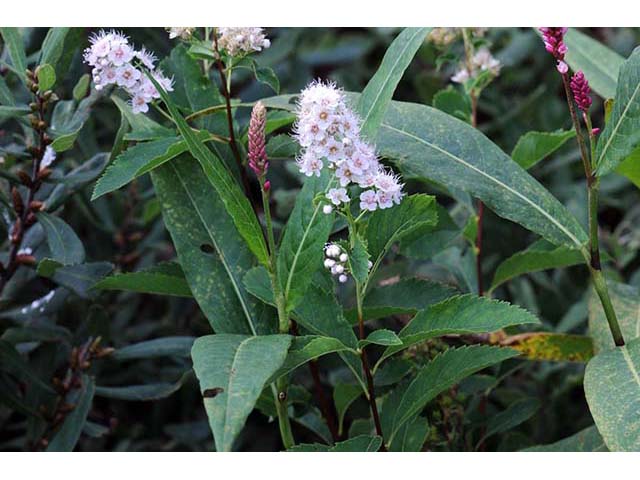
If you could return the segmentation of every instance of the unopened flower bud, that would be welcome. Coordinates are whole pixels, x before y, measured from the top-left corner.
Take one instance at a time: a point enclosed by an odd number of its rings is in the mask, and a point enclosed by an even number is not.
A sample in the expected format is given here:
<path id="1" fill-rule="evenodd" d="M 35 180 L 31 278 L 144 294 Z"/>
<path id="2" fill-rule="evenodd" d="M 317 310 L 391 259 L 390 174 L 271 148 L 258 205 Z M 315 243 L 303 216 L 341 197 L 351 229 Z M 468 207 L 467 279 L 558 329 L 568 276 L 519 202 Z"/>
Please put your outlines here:
<path id="1" fill-rule="evenodd" d="M 266 122 L 266 109 L 263 103 L 259 101 L 254 105 L 251 115 L 248 134 L 248 149 L 249 165 L 258 177 L 265 175 L 268 168 L 268 162 L 266 152 L 265 130 Z"/>
<path id="2" fill-rule="evenodd" d="M 335 272 L 338 274 L 342 274 L 344 271 L 344 267 L 342 265 L 338 264 L 335 267 Z"/>
<path id="3" fill-rule="evenodd" d="M 348 278 L 346 275 L 342 274 L 343 275 L 340 275 L 338 279 L 340 283 L 346 283 Z"/>
<path id="4" fill-rule="evenodd" d="M 335 260 L 328 258 L 326 260 L 325 258 L 324 264 L 325 268 L 329 269 L 333 267 L 335 264 L 336 263 Z"/>
<path id="5" fill-rule="evenodd" d="M 346 253 L 342 253 L 339 258 L 340 261 L 344 263 L 345 262 L 348 260 L 348 255 Z"/>
<path id="6" fill-rule="evenodd" d="M 323 206 L 323 212 L 324 214 L 328 214 L 332 213 L 333 209 L 333 207 L 332 206 L 327 204 Z"/>

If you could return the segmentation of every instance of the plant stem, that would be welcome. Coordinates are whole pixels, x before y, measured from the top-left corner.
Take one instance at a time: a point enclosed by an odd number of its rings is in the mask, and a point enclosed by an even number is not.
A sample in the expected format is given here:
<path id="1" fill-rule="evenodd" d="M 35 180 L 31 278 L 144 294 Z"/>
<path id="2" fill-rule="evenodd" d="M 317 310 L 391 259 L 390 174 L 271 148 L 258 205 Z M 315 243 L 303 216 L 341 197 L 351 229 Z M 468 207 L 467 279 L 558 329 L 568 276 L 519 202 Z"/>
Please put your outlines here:
<path id="1" fill-rule="evenodd" d="M 582 128 L 573 101 L 573 96 L 571 92 L 568 73 L 561 74 L 572 122 L 575 129 L 582 159 L 586 179 L 588 195 L 589 241 L 589 269 L 595 289 L 601 302 L 611 332 L 616 346 L 623 346 L 625 343 L 619 323 L 609 295 L 606 281 L 601 268 L 598 233 L 598 205 L 599 179 L 594 175 L 592 162 L 594 157 L 595 144 L 593 136 L 591 121 L 588 114 L 584 112 L 584 119 L 588 130 L 591 155 L 589 155 L 582 133 Z"/>

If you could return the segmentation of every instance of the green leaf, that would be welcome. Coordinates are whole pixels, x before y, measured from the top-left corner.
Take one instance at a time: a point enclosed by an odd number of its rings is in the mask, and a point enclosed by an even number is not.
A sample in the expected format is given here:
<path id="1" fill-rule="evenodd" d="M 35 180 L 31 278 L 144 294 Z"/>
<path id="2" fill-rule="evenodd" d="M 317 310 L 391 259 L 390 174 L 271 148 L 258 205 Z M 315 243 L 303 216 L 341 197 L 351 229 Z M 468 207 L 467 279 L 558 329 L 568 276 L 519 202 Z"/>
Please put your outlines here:
<path id="1" fill-rule="evenodd" d="M 422 417 L 418 416 L 408 422 L 402 427 L 401 427 L 396 435 L 395 441 L 389 446 L 388 450 L 394 452 L 417 452 L 421 451 L 430 430 L 428 421 Z"/>
<path id="2" fill-rule="evenodd" d="M 520 352 L 525 359 L 540 361 L 571 362 L 587 363 L 593 356 L 594 352 L 593 340 L 589 336 L 581 335 L 574 335 L 544 332 L 532 332 L 508 337 L 500 341 L 500 345 L 507 346 Z"/>
<path id="3" fill-rule="evenodd" d="M 287 451 L 291 452 L 373 452 L 377 452 L 382 444 L 382 437 L 365 435 L 360 435 L 345 441 L 336 443 L 334 446 L 319 444 L 303 444 L 295 445 Z"/>
<path id="4" fill-rule="evenodd" d="M 15 106 L 15 100 L 13 95 L 11 91 L 7 85 L 4 77 L 0 77 L 0 105 L 5 106 Z M 0 115 L 0 120 L 2 117 Z"/>
<path id="5" fill-rule="evenodd" d="M 640 409 L 640 339 L 635 339 L 624 346 L 601 352 L 588 363 L 585 371 L 584 388 L 587 401 L 596 425 L 610 451 L 640 451 L 640 418 L 637 413 Z"/>
<path id="6" fill-rule="evenodd" d="M 540 402 L 534 398 L 525 398 L 516 401 L 509 405 L 507 409 L 490 417 L 486 426 L 486 432 L 479 441 L 478 444 L 482 443 L 488 438 L 496 434 L 505 432 L 523 423 L 528 420 L 540 409 Z"/>
<path id="7" fill-rule="evenodd" d="M 129 135 L 135 135 L 135 140 L 149 140 L 168 137 L 175 136 L 175 131 L 165 127 L 152 120 L 147 115 L 138 115 L 133 113 L 129 104 L 119 97 L 112 95 L 111 99 L 131 127 L 132 133 Z"/>
<path id="8" fill-rule="evenodd" d="M 412 382 L 405 387 L 398 387 L 403 389 L 395 414 L 391 422 L 389 441 L 390 445 L 402 426 L 422 410 L 426 404 L 440 393 L 458 383 L 463 379 L 485 368 L 501 362 L 517 355 L 514 350 L 477 345 L 447 350 L 436 357 L 419 370 Z"/>
<path id="9" fill-rule="evenodd" d="M 80 297 L 85 299 L 94 297 L 96 293 L 91 291 L 95 283 L 110 273 L 113 269 L 113 265 L 108 262 L 92 262 L 58 267 L 50 278 L 56 283 L 69 289 L 76 293 Z"/>
<path id="10" fill-rule="evenodd" d="M 280 244 L 277 261 L 278 276 L 287 305 L 287 311 L 293 310 L 303 297 L 316 271 L 322 268 L 323 248 L 331 232 L 335 214 L 323 214 L 321 204 L 314 204 L 314 198 L 328 190 L 330 174 L 325 170 L 320 177 L 312 177 L 306 180 L 302 189 L 297 197 L 295 206 L 287 222 Z"/>
<path id="11" fill-rule="evenodd" d="M 83 74 L 80 78 L 76 84 L 73 89 L 72 95 L 74 100 L 79 102 L 86 97 L 90 87 L 91 79 L 91 75 L 87 74 Z"/>
<path id="12" fill-rule="evenodd" d="M 615 171 L 620 174 L 628 178 L 636 187 L 640 188 L 640 147 L 638 147 L 627 157 L 621 162 L 618 166 Z"/>
<path id="13" fill-rule="evenodd" d="M 191 372 L 187 372 L 180 377 L 176 382 L 162 382 L 138 385 L 133 385 L 118 387 L 110 387 L 96 386 L 95 395 L 103 397 L 129 401 L 151 401 L 166 398 L 179 390 Z"/>
<path id="14" fill-rule="evenodd" d="M 27 380 L 50 393 L 55 393 L 52 387 L 47 383 L 42 380 L 29 364 L 8 341 L 0 339 L 0 371 L 7 372 L 22 380 Z"/>
<path id="15" fill-rule="evenodd" d="M 237 231 L 219 196 L 205 177 L 201 168 L 195 160 L 185 155 L 154 169 L 151 174 L 155 189 L 162 205 L 163 217 L 177 251 L 178 257 L 191 291 L 214 330 L 219 333 L 241 333 L 268 332 L 270 328 L 260 323 L 256 308 L 257 302 L 246 293 L 242 284 L 243 275 L 254 266 L 253 256 Z"/>
<path id="16" fill-rule="evenodd" d="M 133 344 L 117 349 L 111 354 L 111 358 L 121 361 L 136 359 L 146 359 L 162 357 L 181 357 L 188 358 L 190 354 L 195 338 L 186 336 L 176 336 L 172 337 L 166 337 L 158 338 Z"/>
<path id="17" fill-rule="evenodd" d="M 239 233 L 245 240 L 249 247 L 260 263 L 266 266 L 270 260 L 262 230 L 249 201 L 220 158 L 216 157 L 203 143 L 188 125 L 169 96 L 152 76 L 147 75 L 160 94 L 189 149 L 192 155 L 198 160 L 208 179 L 215 188 L 227 211 L 233 220 Z"/>
<path id="18" fill-rule="evenodd" d="M 524 169 L 529 169 L 564 145 L 568 140 L 575 137 L 575 130 L 559 130 L 551 132 L 546 132 L 530 131 L 520 137 L 511 154 L 512 159 Z"/>
<path id="19" fill-rule="evenodd" d="M 433 226 L 424 226 L 415 230 L 411 233 L 405 236 L 401 242 L 400 247 L 401 254 L 408 257 L 423 260 L 428 260 L 432 258 L 437 254 L 447 248 L 461 233 L 461 229 L 451 217 L 447 209 L 438 204 L 436 205 L 437 215 L 437 224 Z"/>
<path id="20" fill-rule="evenodd" d="M 189 297 L 193 296 L 180 265 L 174 262 L 163 262 L 152 267 L 134 272 L 116 274 L 105 278 L 95 284 L 93 288 L 105 290 L 122 290 L 143 293 Z"/>
<path id="21" fill-rule="evenodd" d="M 71 401 L 75 407 L 66 417 L 61 427 L 51 440 L 47 448 L 47 452 L 69 452 L 73 451 L 79 439 L 86 422 L 92 403 L 95 391 L 95 386 L 93 378 L 87 375 L 83 375 L 81 379 L 81 386 L 75 393 Z"/>
<path id="22" fill-rule="evenodd" d="M 56 76 L 55 69 L 49 64 L 41 64 L 37 69 L 37 75 L 39 91 L 42 92 L 52 89 L 55 84 L 56 80 Z"/>
<path id="23" fill-rule="evenodd" d="M 404 314 L 411 314 L 424 309 L 431 305 L 442 301 L 456 294 L 456 290 L 446 285 L 428 280 L 416 278 L 407 278 L 391 284 L 372 288 L 368 292 L 363 305 L 363 316 L 365 320 L 369 320 Z M 357 323 L 357 317 L 355 309 L 347 312 L 347 317 L 351 323 Z"/>
<path id="24" fill-rule="evenodd" d="M 16 74 L 17 74 L 23 83 L 26 83 L 26 78 L 27 60 L 22 37 L 19 28 L 11 27 L 0 27 L 0 33 L 7 48 Z"/>
<path id="25" fill-rule="evenodd" d="M 17 106 L 0 106 L 0 122 L 13 118 L 19 118 L 27 115 L 30 111 L 29 107 Z"/>
<path id="26" fill-rule="evenodd" d="M 349 264 L 349 269 L 354 279 L 361 284 L 365 282 L 368 276 L 369 270 L 369 254 L 367 251 L 366 245 L 359 235 L 356 235 L 355 243 L 353 248 L 350 253 L 348 260 Z"/>
<path id="27" fill-rule="evenodd" d="M 333 398 L 338 417 L 338 429 L 340 436 L 343 432 L 344 418 L 346 413 L 349 408 L 363 393 L 363 391 L 361 387 L 357 385 L 339 383 L 334 387 L 333 394 Z"/>
<path id="28" fill-rule="evenodd" d="M 394 353 L 431 338 L 454 334 L 472 334 L 492 332 L 511 326 L 527 324 L 539 324 L 538 319 L 526 310 L 506 302 L 467 294 L 450 298 L 432 306 L 420 312 L 400 331 L 399 336 L 403 343 L 401 346 L 391 347 L 386 350 L 378 363 Z"/>
<path id="29" fill-rule="evenodd" d="M 524 250 L 513 255 L 502 262 L 497 268 L 489 291 L 492 291 L 505 282 L 520 275 L 555 268 L 565 267 L 582 264 L 585 260 L 581 252 L 575 249 L 564 246 L 556 246 L 544 240 L 539 240 Z"/>
<path id="30" fill-rule="evenodd" d="M 570 28 L 563 39 L 568 49 L 565 59 L 574 71 L 583 71 L 592 89 L 605 99 L 613 98 L 615 93 L 619 70 L 623 62 L 624 58 L 604 45 L 574 28 Z"/>
<path id="31" fill-rule="evenodd" d="M 254 74 L 257 81 L 264 84 L 268 86 L 277 94 L 280 92 L 280 85 L 279 80 L 272 68 L 268 67 L 261 67 L 254 63 Z"/>
<path id="32" fill-rule="evenodd" d="M 365 235 L 368 251 L 371 257 L 375 269 L 389 249 L 394 243 L 399 241 L 405 236 L 417 229 L 427 225 L 435 225 L 437 221 L 436 205 L 434 197 L 424 194 L 415 194 L 404 198 L 401 204 L 388 209 L 379 209 L 372 213 L 369 219 Z"/>
<path id="33" fill-rule="evenodd" d="M 64 265 L 72 265 L 82 263 L 85 257 L 85 252 L 81 241 L 71 227 L 61 219 L 46 213 L 41 212 L 36 215 L 39 223 L 42 224 L 53 259 Z"/>
<path id="34" fill-rule="evenodd" d="M 60 182 L 49 195 L 45 203 L 47 211 L 54 211 L 59 207 L 74 193 L 85 187 L 101 174 L 109 159 L 109 155 L 105 153 L 98 153 L 89 159 L 83 162 L 77 167 L 68 172 L 60 179 L 55 178 Z M 49 180 L 54 180 L 51 176 Z"/>
<path id="35" fill-rule="evenodd" d="M 360 340 L 358 343 L 361 348 L 369 344 L 374 344 L 384 346 L 397 346 L 402 345 L 402 340 L 397 336 L 395 332 L 387 329 L 380 329 L 372 332 L 368 335 L 366 339 Z"/>
<path id="36" fill-rule="evenodd" d="M 42 45 L 39 63 L 40 65 L 47 63 L 54 67 L 57 77 L 62 78 L 68 71 L 72 58 L 85 37 L 84 29 L 80 28 L 60 27 L 53 27 L 49 29 Z"/>
<path id="37" fill-rule="evenodd" d="M 603 176 L 612 171 L 640 145 L 640 48 L 636 48 L 621 67 L 616 92 L 615 102 L 608 122 L 599 137 L 596 150 L 596 176 Z"/>
<path id="38" fill-rule="evenodd" d="M 640 337 L 640 288 L 608 280 L 607 282 L 610 296 L 624 339 L 630 341 Z M 589 296 L 589 334 L 593 338 L 594 346 L 596 352 L 615 348 L 615 344 L 601 303 L 594 289 L 592 289 Z"/>
<path id="39" fill-rule="evenodd" d="M 481 200 L 498 215 L 518 223 L 535 232 L 554 243 L 584 249 L 588 238 L 578 221 L 539 183 L 479 131 L 461 121 L 430 107 L 410 103 L 392 102 L 386 114 L 376 142 L 379 149 L 384 156 L 394 159 L 406 177 L 430 180 L 465 191 Z M 373 249 L 369 243 L 369 249 L 373 256 Z"/>
<path id="40" fill-rule="evenodd" d="M 405 28 L 391 44 L 387 50 L 380 65 L 375 74 L 368 83 L 361 95 L 356 109 L 362 119 L 361 133 L 370 140 L 374 140 L 378 129 L 381 124 L 386 110 L 393 96 L 394 92 L 404 73 L 418 50 L 423 43 L 431 28 L 425 27 L 421 28 Z"/>
<path id="41" fill-rule="evenodd" d="M 267 381 L 284 364 L 291 341 L 291 337 L 287 335 L 247 336 L 223 334 L 200 337 L 195 341 L 192 351 L 194 369 L 199 380 L 210 425 L 215 441 L 217 451 L 230 451 L 248 416 L 251 412 Z"/>
<path id="42" fill-rule="evenodd" d="M 532 447 L 523 450 L 529 452 L 605 452 L 609 451 L 595 425 L 593 425 L 571 436 L 551 444 Z"/>
<path id="43" fill-rule="evenodd" d="M 450 86 L 445 89 L 438 91 L 433 98 L 433 106 L 438 109 L 467 123 L 471 123 L 472 108 L 469 96 L 452 86 Z"/>

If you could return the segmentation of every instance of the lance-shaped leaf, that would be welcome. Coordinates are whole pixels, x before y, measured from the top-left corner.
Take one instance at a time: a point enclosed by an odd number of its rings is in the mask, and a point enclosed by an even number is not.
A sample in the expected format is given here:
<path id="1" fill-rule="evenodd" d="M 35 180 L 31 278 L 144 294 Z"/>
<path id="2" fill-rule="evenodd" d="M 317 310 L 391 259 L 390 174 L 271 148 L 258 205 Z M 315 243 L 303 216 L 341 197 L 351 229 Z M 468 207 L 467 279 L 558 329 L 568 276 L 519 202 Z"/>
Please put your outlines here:
<path id="1" fill-rule="evenodd" d="M 405 28 L 390 45 L 385 54 L 381 64 L 363 91 L 358 103 L 356 110 L 362 118 L 362 124 L 361 131 L 364 136 L 373 140 L 377 130 L 381 123 L 385 112 L 393 96 L 394 92 L 404 73 L 418 50 L 423 43 L 431 28 L 427 27 L 420 28 Z"/>
<path id="2" fill-rule="evenodd" d="M 206 410 L 214 437 L 217 451 L 230 451 L 248 416 L 253 409 L 267 381 L 284 363 L 292 337 L 285 335 L 248 336 L 222 334 L 199 337 L 194 344 L 192 351 L 194 369 L 199 380 Z"/>
<path id="3" fill-rule="evenodd" d="M 546 332 L 532 332 L 505 337 L 498 342 L 502 346 L 506 346 L 515 349 L 528 359 L 542 361 L 573 362 L 586 363 L 593 357 L 594 353 L 593 341 L 590 336 L 582 335 L 575 335 Z"/>
<path id="4" fill-rule="evenodd" d="M 175 262 L 164 262 L 146 269 L 133 272 L 123 273 L 119 273 L 105 278 L 93 285 L 95 289 L 112 290 L 119 290 L 166 295 L 189 297 L 193 296 L 190 289 L 181 266 Z"/>
<path id="5" fill-rule="evenodd" d="M 399 336 L 403 343 L 402 345 L 389 347 L 384 353 L 378 363 L 393 354 L 414 344 L 436 337 L 453 334 L 474 334 L 492 332 L 511 326 L 527 324 L 539 324 L 538 319 L 531 313 L 519 307 L 502 301 L 467 294 L 450 298 L 432 306 L 420 312 L 400 331 Z"/>
<path id="6" fill-rule="evenodd" d="M 277 262 L 278 277 L 287 303 L 287 311 L 293 310 L 303 297 L 316 271 L 322 267 L 323 247 L 330 234 L 334 218 L 333 214 L 323 214 L 321 204 L 314 204 L 314 198 L 328 189 L 330 178 L 329 172 L 325 171 L 320 177 L 313 177 L 306 180 L 287 223 L 280 244 Z"/>
<path id="7" fill-rule="evenodd" d="M 245 240 L 249 247 L 260 263 L 267 265 L 269 256 L 262 230 L 250 203 L 235 179 L 227 169 L 222 160 L 214 155 L 198 137 L 184 119 L 175 105 L 168 95 L 151 75 L 147 75 L 161 95 L 162 100 L 166 105 L 181 135 L 186 142 L 190 152 L 199 162 L 207 177 L 217 192 L 227 211 L 233 220 L 239 233 Z"/>
<path id="8" fill-rule="evenodd" d="M 601 352 L 589 362 L 585 371 L 584 388 L 587 401 L 596 425 L 610 451 L 640 451 L 640 417 L 638 413 L 640 409 L 640 339 L 635 339 L 624 346 Z"/>
<path id="9" fill-rule="evenodd" d="M 525 169 L 529 169 L 542 160 L 554 152 L 576 135 L 575 130 L 557 130 L 559 131 L 546 132 L 531 131 L 520 137 L 512 152 L 511 156 L 513 160 Z"/>
<path id="10" fill-rule="evenodd" d="M 194 337 L 182 336 L 175 336 L 173 337 L 163 337 L 128 345 L 122 348 L 118 348 L 111 356 L 111 358 L 122 361 L 126 360 L 141 359 L 146 359 L 162 357 L 189 357 L 191 349 L 195 339 Z"/>
<path id="11" fill-rule="evenodd" d="M 631 154 L 640 143 L 640 48 L 636 48 L 621 67 L 617 85 L 615 101 L 611 115 L 598 140 L 596 151 L 596 172 L 597 176 L 603 176 L 615 169 L 621 162 Z"/>
<path id="12" fill-rule="evenodd" d="M 402 426 L 417 415 L 424 408 L 427 403 L 443 391 L 458 383 L 468 376 L 487 367 L 501 362 L 518 355 L 514 350 L 487 346 L 471 346 L 447 350 L 436 357 L 419 370 L 413 381 L 406 386 L 400 386 L 399 402 L 390 423 L 388 443 L 392 443 L 394 438 Z"/>
<path id="13" fill-rule="evenodd" d="M 16 73 L 24 84 L 26 82 L 26 78 L 27 60 L 22 37 L 18 28 L 14 27 L 2 27 L 0 30 L 0 34 L 8 50 L 11 61 Z"/>
<path id="14" fill-rule="evenodd" d="M 270 331 L 264 325 L 260 326 L 254 306 L 257 302 L 246 293 L 242 284 L 242 277 L 254 264 L 253 258 L 247 246 L 238 233 L 220 198 L 205 177 L 198 163 L 189 156 L 183 156 L 155 169 L 151 175 L 162 206 L 164 222 L 171 235 L 178 257 L 191 291 L 215 331 L 221 333 L 251 333 Z"/>
<path id="15" fill-rule="evenodd" d="M 608 280 L 609 293 L 624 339 L 630 341 L 640 337 L 640 290 L 636 287 L 615 282 Z M 614 348 L 615 344 L 601 303 L 595 291 L 591 290 L 589 297 L 589 333 L 593 340 L 595 351 L 597 352 Z"/>
<path id="16" fill-rule="evenodd" d="M 93 378 L 87 375 L 83 375 L 81 379 L 81 385 L 79 389 L 74 392 L 71 401 L 75 406 L 73 410 L 67 415 L 62 425 L 50 442 L 47 448 L 48 452 L 71 452 L 77 443 L 81 434 L 91 407 L 95 391 L 95 386 Z"/>
<path id="17" fill-rule="evenodd" d="M 593 425 L 569 437 L 563 439 L 551 444 L 532 447 L 523 450 L 529 452 L 605 452 L 609 451 L 595 425 Z"/>
<path id="18" fill-rule="evenodd" d="M 340 435 L 342 434 L 345 415 L 350 406 L 363 394 L 363 390 L 357 385 L 339 383 L 334 387 L 333 394 L 333 398 L 338 416 L 338 430 Z"/>
<path id="19" fill-rule="evenodd" d="M 478 442 L 478 445 L 482 443 L 488 438 L 496 434 L 505 432 L 523 423 L 531 418 L 540 408 L 540 404 L 538 400 L 534 398 L 525 398 L 516 401 L 508 406 L 507 409 L 494 415 L 488 420 L 485 433 Z"/>
<path id="20" fill-rule="evenodd" d="M 42 212 L 36 215 L 39 223 L 41 224 L 45 233 L 52 258 L 56 261 L 64 265 L 72 265 L 80 263 L 85 259 L 85 251 L 81 241 L 71 227 L 63 220 L 58 217 Z"/>
<path id="21" fill-rule="evenodd" d="M 108 398 L 131 401 L 151 401 L 166 398 L 170 396 L 181 388 L 185 381 L 191 374 L 191 371 L 184 373 L 176 382 L 159 382 L 146 384 L 111 387 L 96 386 L 95 395 Z"/>
<path id="22" fill-rule="evenodd" d="M 382 438 L 378 436 L 360 435 L 342 442 L 339 442 L 332 446 L 320 444 L 304 444 L 296 445 L 287 451 L 298 452 L 373 452 L 377 452 L 382 444 Z"/>
<path id="23" fill-rule="evenodd" d="M 433 108 L 410 103 L 392 102 L 386 114 L 376 142 L 381 154 L 396 160 L 397 164 L 408 177 L 430 180 L 463 190 L 480 199 L 498 215 L 520 224 L 554 243 L 584 249 L 588 238 L 580 224 L 557 199 L 499 148 L 480 132 L 463 122 Z"/>
<path id="24" fill-rule="evenodd" d="M 568 49 L 565 59 L 574 71 L 583 71 L 593 90 L 605 99 L 614 98 L 618 74 L 624 58 L 598 41 L 571 27 L 563 39 Z"/>
<path id="25" fill-rule="evenodd" d="M 573 248 L 562 246 L 556 246 L 544 240 L 539 240 L 524 250 L 513 255 L 502 262 L 496 270 L 490 289 L 492 291 L 505 282 L 520 275 L 555 268 L 565 267 L 582 264 L 585 260 L 581 252 Z"/>

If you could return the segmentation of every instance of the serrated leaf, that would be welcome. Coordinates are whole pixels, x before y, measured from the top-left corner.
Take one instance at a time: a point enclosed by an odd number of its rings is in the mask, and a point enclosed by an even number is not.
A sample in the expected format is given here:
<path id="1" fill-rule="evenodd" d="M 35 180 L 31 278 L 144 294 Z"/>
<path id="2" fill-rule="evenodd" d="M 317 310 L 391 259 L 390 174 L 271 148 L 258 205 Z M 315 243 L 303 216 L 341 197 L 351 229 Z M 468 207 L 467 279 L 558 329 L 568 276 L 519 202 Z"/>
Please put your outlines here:
<path id="1" fill-rule="evenodd" d="M 609 293 L 624 339 L 630 341 L 640 337 L 640 288 L 615 282 L 608 280 Z M 593 340 L 596 352 L 614 348 L 615 344 L 601 303 L 595 291 L 592 289 L 589 295 L 589 333 Z"/>
<path id="2" fill-rule="evenodd" d="M 357 234 L 354 246 L 351 250 L 348 260 L 350 273 L 356 281 L 362 284 L 366 281 L 369 271 L 369 254 L 366 246 L 363 240 Z"/>
<path id="3" fill-rule="evenodd" d="M 286 302 L 286 307 L 289 312 L 297 306 L 304 295 L 312 279 L 315 272 L 322 268 L 323 248 L 330 234 L 334 219 L 334 214 L 323 214 L 321 204 L 314 205 L 313 199 L 318 195 L 327 191 L 330 183 L 330 174 L 325 170 L 320 177 L 312 177 L 306 180 L 302 189 L 297 197 L 295 206 L 286 224 L 278 252 L 277 265 L 278 276 Z"/>
<path id="4" fill-rule="evenodd" d="M 391 422 L 390 435 L 386 442 L 392 443 L 400 428 L 422 410 L 426 404 L 441 392 L 456 384 L 466 377 L 483 369 L 518 355 L 514 350 L 478 345 L 467 347 L 449 349 L 436 357 L 419 370 L 416 376 L 408 386 L 402 388 L 402 394 L 394 416 Z"/>
<path id="5" fill-rule="evenodd" d="M 214 437 L 217 451 L 230 451 L 248 416 L 251 412 L 267 381 L 284 363 L 292 338 L 287 335 L 246 336 L 222 334 L 199 337 L 194 344 L 192 351 L 194 367 L 204 399 L 204 403 Z"/>
<path id="6" fill-rule="evenodd" d="M 87 419 L 92 403 L 95 391 L 95 386 L 93 378 L 87 375 L 83 375 L 81 379 L 82 384 L 71 400 L 75 404 L 75 408 L 67 415 L 61 427 L 50 441 L 47 448 L 47 452 L 72 452 L 79 439 Z"/>
<path id="7" fill-rule="evenodd" d="M 65 222 L 59 218 L 43 212 L 36 213 L 38 221 L 42 226 L 46 236 L 48 245 L 53 259 L 64 265 L 72 265 L 82 263 L 85 257 L 85 252 L 81 241 L 71 227 Z"/>
<path id="8" fill-rule="evenodd" d="M 525 449 L 526 452 L 607 452 L 609 451 L 595 425 L 593 425 L 569 437 L 563 439 L 551 444 L 537 446 Z"/>
<path id="9" fill-rule="evenodd" d="M 254 74 L 257 81 L 264 84 L 268 86 L 277 94 L 280 92 L 280 85 L 279 80 L 273 69 L 269 67 L 261 67 L 254 63 Z"/>
<path id="10" fill-rule="evenodd" d="M 174 336 L 172 337 L 166 337 L 158 338 L 129 345 L 117 349 L 111 354 L 111 358 L 121 361 L 136 359 L 146 359 L 162 357 L 180 357 L 189 358 L 191 350 L 196 337 L 180 336 Z"/>
<path id="11" fill-rule="evenodd" d="M 109 159 L 109 155 L 105 153 L 100 153 L 95 155 L 75 168 L 68 172 L 59 180 L 60 182 L 49 195 L 45 203 L 47 211 L 54 211 L 60 206 L 73 194 L 86 186 L 101 174 Z"/>
<path id="12" fill-rule="evenodd" d="M 402 329 L 398 335 L 403 342 L 402 346 L 390 347 L 385 351 L 378 363 L 396 352 L 431 338 L 453 334 L 468 334 L 492 332 L 511 326 L 527 324 L 539 324 L 538 319 L 526 310 L 503 301 L 495 300 L 468 294 L 450 298 L 421 311 Z"/>
<path id="13" fill-rule="evenodd" d="M 640 451 L 640 418 L 637 414 L 640 410 L 640 339 L 633 339 L 624 346 L 609 350 L 603 351 L 594 357 L 588 364 L 585 371 L 584 388 L 588 405 L 596 425 L 610 451 Z"/>
<path id="14" fill-rule="evenodd" d="M 575 130 L 559 130 L 551 132 L 530 131 L 520 137 L 511 154 L 512 159 L 524 169 L 529 169 L 564 145 L 568 140 L 575 137 Z"/>
<path id="15" fill-rule="evenodd" d="M 574 71 L 583 71 L 592 89 L 605 99 L 611 98 L 615 95 L 619 69 L 623 62 L 624 58 L 601 43 L 586 35 L 575 28 L 570 28 L 564 38 L 568 50 L 565 59 Z"/>
<path id="16" fill-rule="evenodd" d="M 583 264 L 585 260 L 582 254 L 579 250 L 564 246 L 557 246 L 552 244 L 545 240 L 539 240 L 531 245 L 526 249 L 513 255 L 502 262 L 497 268 L 489 291 L 492 291 L 502 284 L 520 275 L 555 268 L 565 267 Z"/>
<path id="17" fill-rule="evenodd" d="M 236 333 L 269 332 L 269 327 L 261 322 L 256 310 L 256 302 L 245 291 L 242 282 L 245 273 L 254 266 L 253 256 L 238 233 L 219 196 L 203 174 L 202 170 L 195 160 L 185 155 L 154 169 L 151 174 L 155 189 L 162 205 L 163 217 L 177 251 L 179 261 L 193 295 L 215 331 L 221 333 Z"/>
<path id="18" fill-rule="evenodd" d="M 625 62 L 621 66 L 617 85 L 615 101 L 610 118 L 598 139 L 595 160 L 597 176 L 603 176 L 612 171 L 640 145 L 640 48 L 636 48 Z"/>
<path id="19" fill-rule="evenodd" d="M 164 262 L 143 270 L 125 273 L 119 273 L 105 278 L 95 284 L 93 288 L 105 290 L 122 290 L 143 293 L 189 297 L 193 296 L 180 265 L 174 262 Z"/>
<path id="20" fill-rule="evenodd" d="M 365 435 L 360 435 L 342 442 L 339 442 L 332 446 L 320 444 L 300 444 L 293 447 L 288 450 L 290 452 L 372 452 L 377 452 L 382 444 L 382 437 Z"/>
<path id="21" fill-rule="evenodd" d="M 369 344 L 374 344 L 384 346 L 398 346 L 402 345 L 402 340 L 397 336 L 395 332 L 387 329 L 380 329 L 372 332 L 364 339 L 359 341 L 358 343 L 361 348 Z"/>
<path id="22" fill-rule="evenodd" d="M 363 91 L 356 108 L 362 119 L 362 125 L 361 130 L 363 135 L 373 141 L 397 86 L 410 63 L 431 29 L 427 27 L 421 28 L 406 28 L 396 37 L 387 50 L 379 67 Z"/>

